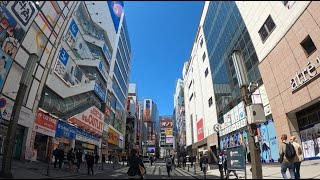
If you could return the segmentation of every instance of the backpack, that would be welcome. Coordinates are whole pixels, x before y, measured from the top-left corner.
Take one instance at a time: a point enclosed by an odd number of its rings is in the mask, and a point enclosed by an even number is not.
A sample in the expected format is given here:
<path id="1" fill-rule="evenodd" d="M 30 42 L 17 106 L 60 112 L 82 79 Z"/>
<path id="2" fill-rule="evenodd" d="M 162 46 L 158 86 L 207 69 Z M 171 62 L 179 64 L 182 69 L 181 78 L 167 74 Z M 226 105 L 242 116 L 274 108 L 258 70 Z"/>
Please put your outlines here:
<path id="1" fill-rule="evenodd" d="M 294 158 L 296 154 L 294 146 L 290 143 L 285 143 L 286 145 L 285 152 L 285 156 L 288 158 L 286 159 L 290 159 Z"/>

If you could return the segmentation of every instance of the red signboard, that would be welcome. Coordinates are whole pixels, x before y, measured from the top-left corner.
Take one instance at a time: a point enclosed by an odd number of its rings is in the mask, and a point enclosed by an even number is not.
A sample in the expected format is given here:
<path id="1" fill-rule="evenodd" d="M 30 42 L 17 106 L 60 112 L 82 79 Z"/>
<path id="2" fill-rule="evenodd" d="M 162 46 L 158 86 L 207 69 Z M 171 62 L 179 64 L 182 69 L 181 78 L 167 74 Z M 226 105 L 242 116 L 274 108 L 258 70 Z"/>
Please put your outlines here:
<path id="1" fill-rule="evenodd" d="M 204 138 L 203 125 L 203 119 L 201 118 L 197 123 L 197 133 L 198 141 L 202 140 Z"/>
<path id="2" fill-rule="evenodd" d="M 43 134 L 53 137 L 55 136 L 56 127 L 57 121 L 57 119 L 39 110 L 38 111 L 36 117 L 36 119 L 34 125 L 34 129 L 35 131 L 40 133 Z"/>
<path id="3" fill-rule="evenodd" d="M 161 120 L 161 126 L 160 124 L 161 128 L 172 128 L 173 127 L 173 123 L 172 120 L 165 119 L 167 120 Z"/>

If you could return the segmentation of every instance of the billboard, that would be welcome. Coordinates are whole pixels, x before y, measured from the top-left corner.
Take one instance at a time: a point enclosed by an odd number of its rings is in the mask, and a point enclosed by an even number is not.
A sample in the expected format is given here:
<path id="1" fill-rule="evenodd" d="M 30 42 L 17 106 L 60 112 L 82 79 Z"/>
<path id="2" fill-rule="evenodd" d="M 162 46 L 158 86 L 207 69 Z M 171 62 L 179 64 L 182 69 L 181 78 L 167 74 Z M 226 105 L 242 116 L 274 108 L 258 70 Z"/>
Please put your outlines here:
<path id="1" fill-rule="evenodd" d="M 104 115 L 99 109 L 94 106 L 92 106 L 86 110 L 70 118 L 69 119 L 68 121 L 74 124 L 76 124 L 80 127 L 84 128 L 96 134 L 101 135 L 102 135 L 103 130 L 104 126 Z"/>
<path id="2" fill-rule="evenodd" d="M 115 145 L 119 145 L 119 134 L 117 132 L 110 128 L 108 128 L 108 140 L 107 138 L 108 143 L 114 144 Z"/>
<path id="3" fill-rule="evenodd" d="M 65 137 L 69 139 L 75 139 L 76 137 L 76 128 L 73 126 L 72 126 L 65 122 L 59 120 L 57 124 L 56 133 L 56 137 Z"/>
<path id="4" fill-rule="evenodd" d="M 151 119 L 151 101 L 149 100 L 145 100 L 144 116 L 143 120 L 146 121 L 150 121 Z"/>
<path id="5" fill-rule="evenodd" d="M 166 119 L 164 120 L 159 121 L 161 122 L 161 126 L 160 124 L 161 128 L 172 128 L 173 127 L 173 123 L 172 120 Z"/>
<path id="6" fill-rule="evenodd" d="M 173 144 L 173 137 L 166 137 L 166 144 Z"/>
<path id="7" fill-rule="evenodd" d="M 122 13 L 123 13 L 123 5 L 124 7 L 123 1 L 106 1 L 108 2 L 108 6 L 110 11 L 114 26 L 116 33 L 117 33 L 119 26 L 120 21 Z"/>
<path id="8" fill-rule="evenodd" d="M 197 123 L 197 135 L 198 141 L 202 140 L 204 138 L 203 125 L 203 119 L 201 118 Z"/>
<path id="9" fill-rule="evenodd" d="M 39 110 L 38 111 L 36 115 L 36 119 L 34 125 L 34 131 L 38 132 L 39 133 L 53 137 L 55 137 L 56 127 L 57 123 L 57 119 Z"/>
<path id="10" fill-rule="evenodd" d="M 165 134 L 166 136 L 169 135 L 173 135 L 173 129 L 171 128 L 166 128 L 165 130 Z"/>

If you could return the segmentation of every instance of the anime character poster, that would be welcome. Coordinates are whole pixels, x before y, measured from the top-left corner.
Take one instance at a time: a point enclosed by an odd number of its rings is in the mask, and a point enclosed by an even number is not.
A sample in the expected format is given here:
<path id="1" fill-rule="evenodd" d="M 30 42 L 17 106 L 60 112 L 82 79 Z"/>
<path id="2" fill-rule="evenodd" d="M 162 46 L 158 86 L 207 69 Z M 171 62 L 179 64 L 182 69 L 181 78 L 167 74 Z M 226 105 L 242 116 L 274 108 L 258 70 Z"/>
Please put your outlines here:
<path id="1" fill-rule="evenodd" d="M 243 131 L 242 134 L 243 144 L 245 148 L 246 156 L 246 162 L 248 162 L 248 157 L 250 150 L 249 149 L 248 136 L 246 131 Z"/>
<path id="2" fill-rule="evenodd" d="M 227 137 L 227 148 L 231 147 L 231 142 L 230 144 L 231 137 L 229 137 L 231 136 Z"/>
<path id="3" fill-rule="evenodd" d="M 269 141 L 269 138 L 267 126 L 266 124 L 262 124 L 260 127 L 260 138 L 259 136 L 260 144 L 261 154 L 262 162 L 266 162 L 266 163 L 270 162 L 271 157 L 271 153 Z"/>
<path id="4" fill-rule="evenodd" d="M 238 136 L 239 138 L 239 133 L 236 133 L 234 136 L 234 140 L 235 144 L 234 142 L 235 146 L 237 146 L 239 145 Z"/>
<path id="5" fill-rule="evenodd" d="M 10 56 L 5 53 L 0 49 L 0 90 L 2 90 L 2 88 L 6 79 L 7 76 L 12 63 L 12 58 L 11 60 Z"/>
<path id="6" fill-rule="evenodd" d="M 320 158 L 320 123 L 319 123 L 308 129 L 300 131 L 300 132 L 302 143 L 304 153 L 304 157 L 308 159 L 319 158 Z"/>
<path id="7" fill-rule="evenodd" d="M 270 155 L 271 156 L 270 161 L 273 162 L 278 162 L 279 156 L 279 151 L 278 147 L 279 147 L 278 143 L 275 129 L 274 122 L 273 120 L 268 120 L 267 123 L 267 129 L 269 137 L 268 137 L 269 139 Z"/>

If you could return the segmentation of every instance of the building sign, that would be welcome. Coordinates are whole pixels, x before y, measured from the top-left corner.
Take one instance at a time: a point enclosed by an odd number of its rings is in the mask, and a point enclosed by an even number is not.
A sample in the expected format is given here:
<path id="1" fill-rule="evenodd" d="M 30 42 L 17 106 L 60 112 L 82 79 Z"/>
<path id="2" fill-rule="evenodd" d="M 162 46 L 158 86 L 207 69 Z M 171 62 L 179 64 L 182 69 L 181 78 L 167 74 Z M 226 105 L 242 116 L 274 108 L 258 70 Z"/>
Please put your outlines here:
<path id="1" fill-rule="evenodd" d="M 151 120 L 150 115 L 151 117 L 150 112 L 150 105 L 151 101 L 150 100 L 146 100 L 145 103 L 144 116 L 143 120 L 146 121 L 150 121 Z"/>
<path id="2" fill-rule="evenodd" d="M 55 137 L 56 126 L 57 124 L 57 119 L 53 117 L 48 114 L 46 114 L 40 110 L 38 110 L 36 117 L 36 119 L 34 125 L 34 130 L 39 133 L 53 137 Z"/>
<path id="3" fill-rule="evenodd" d="M 290 80 L 291 87 L 293 92 L 301 87 L 305 84 L 319 75 L 316 70 L 317 67 L 320 66 L 320 58 L 318 55 L 316 62 L 317 60 L 317 64 L 315 65 L 314 65 L 309 62 L 308 61 L 307 67 L 300 72 L 296 72 L 294 77 Z"/>
<path id="4" fill-rule="evenodd" d="M 75 19 L 72 19 L 69 29 L 69 30 L 73 36 L 75 39 L 79 30 L 74 20 Z"/>
<path id="5" fill-rule="evenodd" d="M 6 54 L 0 49 L 0 90 L 1 90 L 3 86 L 7 76 L 12 63 L 12 60 L 10 56 Z"/>
<path id="6" fill-rule="evenodd" d="M 228 134 L 246 126 L 247 124 L 246 118 L 245 116 L 244 105 L 242 101 L 241 103 L 240 103 L 223 116 L 224 120 L 224 123 L 221 124 L 221 130 L 219 134 L 221 136 Z"/>
<path id="7" fill-rule="evenodd" d="M 123 11 L 123 7 L 124 5 L 122 1 L 107 1 L 108 3 L 109 10 L 111 14 L 114 26 L 116 33 L 117 33 L 120 21 L 121 16 Z"/>
<path id="8" fill-rule="evenodd" d="M 6 58 L 6 62 L 10 62 L 10 63 L 7 64 L 11 64 L 9 57 L 14 58 L 16 55 L 21 42 L 22 42 L 24 35 L 25 37 L 25 32 L 22 28 L 16 21 L 15 19 L 3 5 L 1 5 L 0 12 L 1 12 L 0 21 L 0 40 L 1 48 L 7 56 Z M 3 55 L 0 56 L 1 58 Z"/>
<path id="9" fill-rule="evenodd" d="M 197 135 L 198 141 L 202 140 L 204 138 L 203 123 L 203 119 L 201 118 L 197 123 Z"/>
<path id="10" fill-rule="evenodd" d="M 99 97 L 102 102 L 105 102 L 106 98 L 106 93 L 104 89 L 103 91 L 103 88 L 96 82 L 94 87 L 94 91 L 98 97 Z"/>
<path id="11" fill-rule="evenodd" d="M 70 118 L 69 119 L 68 121 L 74 124 L 77 124 L 78 126 L 88 130 L 88 131 L 92 132 L 101 136 L 103 131 L 104 125 L 104 116 L 102 112 L 100 112 L 100 110 L 94 106 L 92 106 L 83 112 L 76 115 Z"/>
<path id="12" fill-rule="evenodd" d="M 76 129 L 76 140 L 77 140 L 88 143 L 98 145 L 100 144 L 100 140 L 98 136 L 97 138 L 97 136 L 84 131 L 79 129 Z"/>
<path id="13" fill-rule="evenodd" d="M 228 158 L 227 164 L 228 170 L 244 170 L 245 168 L 245 161 L 244 150 L 244 146 L 241 145 L 236 147 L 230 148 L 228 148 L 226 152 L 227 154 L 227 160 Z"/>
<path id="14" fill-rule="evenodd" d="M 161 128 L 172 128 L 173 127 L 173 123 L 172 120 L 161 120 Z"/>
<path id="15" fill-rule="evenodd" d="M 166 136 L 169 135 L 173 135 L 173 129 L 171 128 L 166 128 L 165 130 L 165 134 Z"/>
<path id="16" fill-rule="evenodd" d="M 117 132 L 110 128 L 108 128 L 108 140 L 107 138 L 108 143 L 114 144 L 115 145 L 119 145 L 119 134 Z"/>
<path id="17" fill-rule="evenodd" d="M 30 110 L 22 106 L 21 109 L 19 118 L 18 123 L 18 124 L 26 127 L 31 127 L 32 129 L 35 119 L 35 114 Z M 11 100 L 3 96 L 1 96 L 1 99 L 4 99 L 5 103 L 3 107 L 1 108 L 0 108 L 2 120 L 3 119 L 10 121 L 12 116 L 12 112 L 14 104 L 14 101 Z"/>
<path id="18" fill-rule="evenodd" d="M 98 68 L 103 77 L 104 77 L 107 82 L 108 80 L 108 73 L 105 67 L 104 63 L 102 63 L 102 60 L 101 60 L 98 66 Z"/>
<path id="19" fill-rule="evenodd" d="M 65 137 L 71 139 L 75 139 L 76 135 L 76 128 L 73 126 L 72 126 L 65 122 L 59 120 L 57 124 L 56 133 L 56 137 Z"/>
<path id="20" fill-rule="evenodd" d="M 173 137 L 166 137 L 166 144 L 173 144 Z"/>
<path id="21" fill-rule="evenodd" d="M 11 1 L 7 6 L 7 7 L 10 12 L 19 22 L 22 26 L 22 28 L 26 31 L 28 31 L 29 28 L 34 19 L 37 14 L 38 10 L 37 12 L 35 5 L 32 1 Z"/>
<path id="22" fill-rule="evenodd" d="M 124 148 L 123 136 L 120 135 L 119 138 L 119 146 L 120 148 Z"/>

